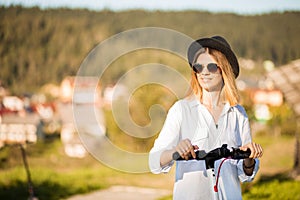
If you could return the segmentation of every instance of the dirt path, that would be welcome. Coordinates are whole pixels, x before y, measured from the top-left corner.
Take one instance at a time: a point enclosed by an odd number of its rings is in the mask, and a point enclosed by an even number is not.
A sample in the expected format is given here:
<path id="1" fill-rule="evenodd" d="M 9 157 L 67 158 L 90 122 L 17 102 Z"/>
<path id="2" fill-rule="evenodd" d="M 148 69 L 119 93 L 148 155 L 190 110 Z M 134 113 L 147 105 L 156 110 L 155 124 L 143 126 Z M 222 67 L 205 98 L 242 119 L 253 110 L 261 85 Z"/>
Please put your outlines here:
<path id="1" fill-rule="evenodd" d="M 129 186 L 113 186 L 108 189 L 98 191 L 83 195 L 77 195 L 67 199 L 68 200 L 118 200 L 122 199 L 123 200 L 141 200 L 139 199 L 148 200 L 156 200 L 159 198 L 172 194 L 172 191 L 168 190 L 159 189 L 145 188 Z"/>

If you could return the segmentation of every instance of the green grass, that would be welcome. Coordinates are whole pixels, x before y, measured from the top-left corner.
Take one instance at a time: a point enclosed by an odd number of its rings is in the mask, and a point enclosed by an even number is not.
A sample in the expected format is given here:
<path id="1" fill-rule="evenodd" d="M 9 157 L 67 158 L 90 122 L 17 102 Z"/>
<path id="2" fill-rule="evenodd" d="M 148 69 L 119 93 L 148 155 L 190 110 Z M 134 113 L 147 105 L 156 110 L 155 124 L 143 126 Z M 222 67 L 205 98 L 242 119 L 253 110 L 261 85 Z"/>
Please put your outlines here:
<path id="1" fill-rule="evenodd" d="M 173 180 L 172 174 L 158 178 L 158 176 L 149 173 L 141 174 L 130 174 L 114 170 L 102 164 L 90 155 L 81 159 L 75 158 L 71 158 L 65 155 L 62 144 L 58 138 L 48 142 L 28 145 L 26 149 L 28 162 L 35 195 L 40 199 L 45 200 L 50 200 L 65 199 L 73 195 L 86 193 L 97 190 L 107 188 L 113 185 L 131 185 L 135 186 L 160 188 L 165 186 L 168 181 L 171 186 L 171 181 L 167 180 L 170 176 Z M 11 200 L 9 199 L 27 200 L 29 196 L 26 172 L 22 160 L 20 148 L 17 146 L 8 146 L 0 150 L 0 199 Z"/>
<path id="2" fill-rule="evenodd" d="M 67 197 L 71 195 L 81 193 L 85 193 L 97 189 L 102 189 L 108 186 L 97 179 L 93 178 L 93 174 L 95 177 L 99 177 L 98 173 L 94 175 L 95 171 L 75 171 L 71 173 L 58 173 L 48 169 L 42 169 L 32 168 L 32 178 L 35 196 L 36 196 L 40 199 L 59 199 Z M 4 174 L 1 173 L 0 190 L 0 199 L 25 199 L 29 196 L 26 175 L 23 168 L 19 167 L 15 167 L 17 168 L 8 171 Z"/>
<path id="3" fill-rule="evenodd" d="M 75 194 L 86 193 L 98 189 L 108 188 L 109 184 L 100 180 L 105 176 L 110 174 L 106 168 L 100 167 L 97 169 L 92 158 L 88 158 L 81 160 L 66 157 L 63 153 L 61 144 L 58 140 L 50 143 L 31 145 L 27 147 L 27 158 L 28 162 L 35 195 L 40 199 L 47 199 L 52 200 L 65 198 Z M 1 150 L 0 155 L 2 158 L 0 176 L 0 199 L 27 199 L 29 195 L 28 188 L 27 175 L 23 163 L 19 147 L 15 146 L 11 146 Z"/>
<path id="4" fill-rule="evenodd" d="M 286 174 L 275 174 L 277 175 L 267 176 L 262 176 L 258 182 L 256 183 L 246 191 L 245 191 L 243 195 L 243 199 L 248 200 L 254 200 L 259 199 L 263 200 L 265 199 L 272 200 L 283 199 L 281 200 L 289 199 L 291 200 L 296 199 L 300 199 L 300 181 L 293 180 L 289 178 Z"/>
<path id="5" fill-rule="evenodd" d="M 269 177 L 265 177 L 261 178 L 258 182 L 249 187 L 249 184 L 245 184 L 243 188 L 247 188 L 247 190 L 243 192 L 243 199 L 246 200 L 293 200 L 300 199 L 300 182 L 298 181 L 292 180 L 286 177 L 285 176 L 285 175 L 280 174 L 278 175 L 271 176 Z M 172 196 L 167 196 L 165 197 L 158 199 L 160 200 L 172 200 Z"/>

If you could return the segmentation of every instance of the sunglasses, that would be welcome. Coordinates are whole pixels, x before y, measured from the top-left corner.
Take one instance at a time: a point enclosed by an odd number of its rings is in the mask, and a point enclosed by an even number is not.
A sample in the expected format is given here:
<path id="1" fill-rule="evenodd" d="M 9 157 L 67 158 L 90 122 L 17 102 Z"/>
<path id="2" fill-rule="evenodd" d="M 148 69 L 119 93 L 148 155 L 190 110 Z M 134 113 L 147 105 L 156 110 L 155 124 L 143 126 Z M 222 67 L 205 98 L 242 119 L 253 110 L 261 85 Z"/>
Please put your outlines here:
<path id="1" fill-rule="evenodd" d="M 220 67 L 215 63 L 210 63 L 206 65 L 207 69 L 210 73 L 216 73 Z M 198 73 L 202 73 L 203 69 L 204 69 L 205 65 L 197 63 L 196 62 L 193 66 L 193 68 L 194 72 Z"/>

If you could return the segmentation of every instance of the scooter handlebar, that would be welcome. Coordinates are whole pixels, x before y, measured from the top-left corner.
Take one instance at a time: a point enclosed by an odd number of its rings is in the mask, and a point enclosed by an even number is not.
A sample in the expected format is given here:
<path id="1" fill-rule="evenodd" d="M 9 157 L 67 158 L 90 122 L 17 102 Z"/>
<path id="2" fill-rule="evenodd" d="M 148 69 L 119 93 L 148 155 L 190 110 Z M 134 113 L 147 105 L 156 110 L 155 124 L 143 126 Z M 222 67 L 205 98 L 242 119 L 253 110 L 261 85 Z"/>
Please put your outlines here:
<path id="1" fill-rule="evenodd" d="M 227 144 L 223 144 L 222 147 L 218 148 L 215 149 L 209 152 L 208 153 L 203 150 L 199 150 L 195 151 L 196 157 L 197 158 L 193 158 L 191 155 L 188 160 L 205 160 L 210 159 L 217 160 L 222 158 L 226 158 L 230 157 L 232 159 L 242 159 L 250 157 L 251 151 L 250 149 L 247 149 L 247 151 L 243 151 L 238 148 L 232 148 L 232 150 L 231 152 L 228 148 L 227 150 Z M 175 152 L 173 155 L 173 160 L 184 160 L 186 159 L 182 158 L 178 152 Z"/>

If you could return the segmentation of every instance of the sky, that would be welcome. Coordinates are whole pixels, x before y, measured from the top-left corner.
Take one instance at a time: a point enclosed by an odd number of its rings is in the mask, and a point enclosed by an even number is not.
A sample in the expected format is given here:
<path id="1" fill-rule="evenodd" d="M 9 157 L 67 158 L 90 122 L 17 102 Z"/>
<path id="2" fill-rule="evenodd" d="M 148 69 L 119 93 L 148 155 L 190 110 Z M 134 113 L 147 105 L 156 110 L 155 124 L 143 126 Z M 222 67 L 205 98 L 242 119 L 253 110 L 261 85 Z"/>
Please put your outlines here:
<path id="1" fill-rule="evenodd" d="M 282 12 L 288 10 L 300 10 L 300 0 L 0 0 L 0 5 L 6 6 L 15 5 L 22 5 L 28 7 L 38 6 L 43 9 L 52 8 L 58 8 L 62 7 L 71 8 L 85 8 L 91 10 L 100 10 L 107 9 L 115 11 L 134 9 L 159 10 L 168 11 L 175 10 L 173 11 L 188 10 L 197 10 L 215 12 L 231 12 L 239 14 L 261 14 L 271 12 Z"/>

